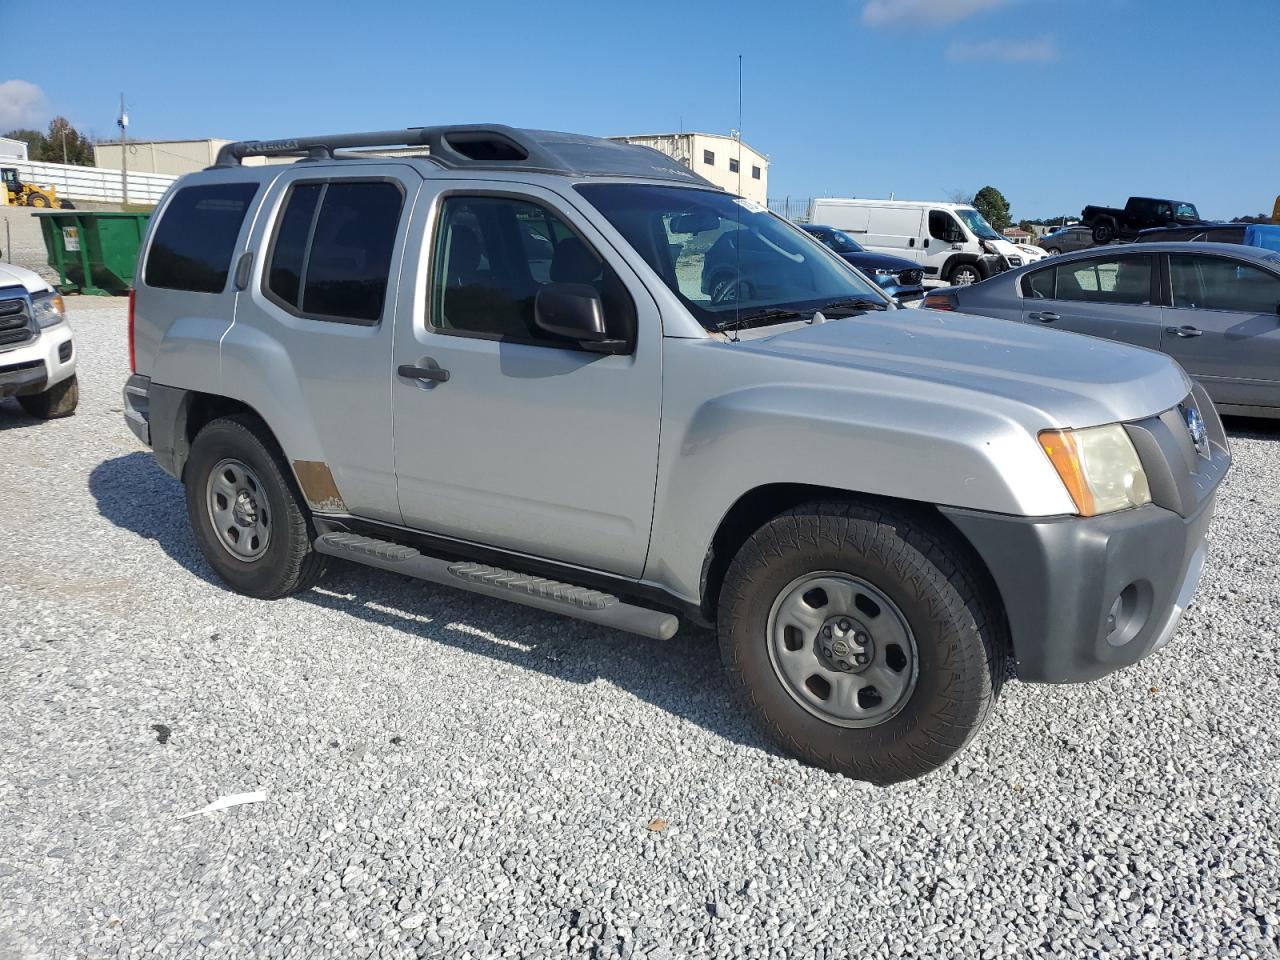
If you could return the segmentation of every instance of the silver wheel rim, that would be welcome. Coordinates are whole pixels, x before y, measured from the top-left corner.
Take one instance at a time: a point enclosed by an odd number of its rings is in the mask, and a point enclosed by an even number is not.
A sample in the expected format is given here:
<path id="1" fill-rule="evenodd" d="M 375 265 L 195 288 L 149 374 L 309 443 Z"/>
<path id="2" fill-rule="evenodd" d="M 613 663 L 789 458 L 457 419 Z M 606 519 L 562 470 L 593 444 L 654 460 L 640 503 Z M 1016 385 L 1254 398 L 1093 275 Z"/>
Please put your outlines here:
<path id="1" fill-rule="evenodd" d="M 966 268 L 962 268 L 956 271 L 956 277 L 957 285 L 969 285 L 976 282 L 976 272 Z"/>
<path id="2" fill-rule="evenodd" d="M 241 461 L 231 458 L 220 461 L 210 473 L 206 488 L 206 503 L 210 521 L 219 542 L 232 557 L 245 562 L 256 560 L 266 552 L 270 542 L 272 519 L 263 487 L 256 473 Z"/>
<path id="3" fill-rule="evenodd" d="M 866 581 L 840 572 L 823 571 L 802 575 L 782 590 L 772 605 L 767 625 L 769 658 L 777 676 L 791 697 L 810 713 L 827 722 L 841 727 L 862 728 L 880 725 L 895 716 L 909 700 L 918 676 L 918 649 L 907 620 L 889 597 Z"/>

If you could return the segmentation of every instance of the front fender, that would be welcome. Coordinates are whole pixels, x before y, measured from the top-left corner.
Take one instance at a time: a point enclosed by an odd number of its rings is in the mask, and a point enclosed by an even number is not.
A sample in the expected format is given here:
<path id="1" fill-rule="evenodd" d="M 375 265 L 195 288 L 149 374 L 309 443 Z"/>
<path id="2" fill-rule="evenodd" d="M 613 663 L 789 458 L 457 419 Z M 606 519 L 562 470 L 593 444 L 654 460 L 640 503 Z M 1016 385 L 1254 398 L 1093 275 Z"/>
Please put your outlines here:
<path id="1" fill-rule="evenodd" d="M 660 448 L 659 477 L 652 545 L 645 575 L 693 603 L 698 601 L 703 560 L 719 525 L 734 503 L 753 489 L 774 484 L 805 484 L 864 494 L 1020 516 L 1050 516 L 1075 512 L 1068 494 L 1034 438 L 995 402 L 988 410 L 948 403 L 945 394 L 937 398 L 894 395 L 851 386 L 776 384 L 741 389 L 697 403 L 682 417 L 678 398 L 667 397 Z"/>

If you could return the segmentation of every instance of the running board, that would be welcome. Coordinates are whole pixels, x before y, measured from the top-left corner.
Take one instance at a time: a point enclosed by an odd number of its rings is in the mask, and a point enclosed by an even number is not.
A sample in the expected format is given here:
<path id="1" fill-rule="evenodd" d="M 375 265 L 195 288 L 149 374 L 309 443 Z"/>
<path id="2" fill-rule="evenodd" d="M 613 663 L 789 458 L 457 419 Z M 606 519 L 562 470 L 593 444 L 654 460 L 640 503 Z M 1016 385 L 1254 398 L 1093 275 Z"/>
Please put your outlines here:
<path id="1" fill-rule="evenodd" d="M 583 587 L 468 561 L 449 561 L 425 555 L 415 548 L 346 532 L 333 532 L 320 535 L 313 545 L 318 552 L 491 597 L 510 601 L 655 639 L 670 639 L 678 629 L 679 621 L 675 615 L 626 603 L 613 595 Z"/>

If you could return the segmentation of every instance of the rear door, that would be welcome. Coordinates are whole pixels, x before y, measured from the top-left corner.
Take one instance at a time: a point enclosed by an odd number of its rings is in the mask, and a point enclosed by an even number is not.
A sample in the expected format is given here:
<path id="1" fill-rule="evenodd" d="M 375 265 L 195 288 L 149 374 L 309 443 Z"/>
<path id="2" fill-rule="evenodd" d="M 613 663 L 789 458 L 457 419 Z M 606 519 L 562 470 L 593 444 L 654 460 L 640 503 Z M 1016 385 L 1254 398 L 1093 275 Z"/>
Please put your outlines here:
<path id="1" fill-rule="evenodd" d="M 1161 312 L 1156 300 L 1155 256 L 1131 254 L 1120 256 L 1114 255 L 1051 261 L 1052 265 L 1023 276 L 1023 320 L 1030 322 L 1155 349 L 1160 349 Z"/>
<path id="2" fill-rule="evenodd" d="M 1177 360 L 1191 374 L 1202 382 L 1216 403 L 1280 408 L 1280 275 L 1253 264 L 1224 255 L 1191 253 L 1167 255 L 1171 305 L 1163 308 L 1162 350 Z"/>

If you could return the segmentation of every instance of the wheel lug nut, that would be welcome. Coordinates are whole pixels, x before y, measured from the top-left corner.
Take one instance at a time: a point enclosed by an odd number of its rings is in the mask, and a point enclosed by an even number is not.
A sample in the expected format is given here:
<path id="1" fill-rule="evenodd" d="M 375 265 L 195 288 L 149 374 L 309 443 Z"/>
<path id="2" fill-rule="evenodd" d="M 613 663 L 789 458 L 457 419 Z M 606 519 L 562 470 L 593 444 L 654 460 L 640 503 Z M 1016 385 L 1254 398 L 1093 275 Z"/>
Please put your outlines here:
<path id="1" fill-rule="evenodd" d="M 829 638 L 834 634 L 830 626 L 824 628 L 823 632 L 823 636 Z"/>
<path id="2" fill-rule="evenodd" d="M 839 629 L 843 632 L 847 632 L 851 627 L 850 621 L 846 620 L 841 620 L 839 623 Z"/>
<path id="3" fill-rule="evenodd" d="M 866 665 L 869 659 L 866 654 L 860 654 L 855 655 L 855 662 L 859 665 Z"/>
<path id="4" fill-rule="evenodd" d="M 864 646 L 870 641 L 869 635 L 863 632 L 860 632 L 855 635 L 854 640 L 857 645 Z"/>

